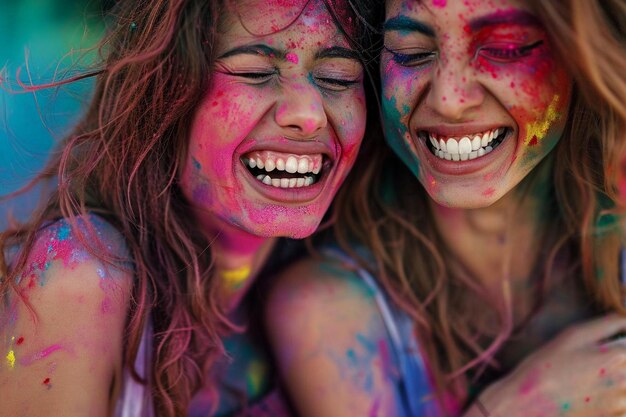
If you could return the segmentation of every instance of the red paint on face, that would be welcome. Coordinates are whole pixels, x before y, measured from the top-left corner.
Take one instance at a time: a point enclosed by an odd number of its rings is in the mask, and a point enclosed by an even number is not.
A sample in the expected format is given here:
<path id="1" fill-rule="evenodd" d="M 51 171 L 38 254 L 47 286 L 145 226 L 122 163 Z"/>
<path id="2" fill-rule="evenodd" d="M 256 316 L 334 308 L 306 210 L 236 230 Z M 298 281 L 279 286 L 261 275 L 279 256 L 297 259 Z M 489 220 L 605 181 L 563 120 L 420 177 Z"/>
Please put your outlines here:
<path id="1" fill-rule="evenodd" d="M 23 344 L 24 340 L 24 337 L 19 337 L 16 342 L 16 343 L 18 346 Z"/>
<path id="2" fill-rule="evenodd" d="M 528 145 L 531 146 L 536 146 L 538 143 L 538 139 L 536 135 L 533 135 L 532 139 L 529 141 Z"/>
<path id="3" fill-rule="evenodd" d="M 180 176 L 183 192 L 206 231 L 213 232 L 233 227 L 255 236 L 268 237 L 280 236 L 305 237 L 314 231 L 355 159 L 365 129 L 365 103 L 362 83 L 363 69 L 358 61 L 334 56 L 319 58 L 331 48 L 350 48 L 321 0 L 310 1 L 294 23 L 267 34 L 250 33 L 232 13 L 223 16 L 224 31 L 220 33 L 217 50 L 218 58 L 208 91 L 196 111 L 191 127 L 188 156 Z M 253 152 L 272 151 L 298 155 L 323 154 L 326 162 L 321 181 L 308 188 L 276 189 L 259 181 L 244 164 L 245 155 Z M 275 14 L 292 12 L 274 2 L 246 1 L 246 21 L 254 22 L 266 31 L 272 24 L 284 18 Z M 354 82 L 347 87 L 343 86 L 333 80 Z"/>
<path id="4" fill-rule="evenodd" d="M 43 380 L 43 384 L 46 385 L 50 384 L 50 378 L 46 378 Z"/>

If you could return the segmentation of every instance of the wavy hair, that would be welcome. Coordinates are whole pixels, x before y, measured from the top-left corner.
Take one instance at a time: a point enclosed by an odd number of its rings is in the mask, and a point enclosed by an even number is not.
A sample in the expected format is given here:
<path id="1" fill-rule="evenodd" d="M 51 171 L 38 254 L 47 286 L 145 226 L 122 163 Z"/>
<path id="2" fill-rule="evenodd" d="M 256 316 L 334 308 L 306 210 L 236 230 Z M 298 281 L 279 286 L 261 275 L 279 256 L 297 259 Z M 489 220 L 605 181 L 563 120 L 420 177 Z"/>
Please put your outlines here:
<path id="1" fill-rule="evenodd" d="M 142 379 L 133 368 L 143 331 L 150 315 L 155 333 L 149 379 L 157 415 L 171 417 L 184 415 L 192 395 L 204 384 L 215 362 L 224 352 L 221 338 L 234 329 L 226 317 L 219 300 L 219 281 L 214 275 L 209 238 L 201 233 L 189 213 L 191 209 L 183 197 L 176 177 L 186 156 L 189 128 L 194 111 L 209 86 L 220 14 L 229 0 L 212 1 L 190 0 L 117 1 L 108 18 L 108 32 L 98 46 L 100 59 L 92 72 L 51 84 L 57 86 L 91 76 L 96 78 L 95 92 L 86 113 L 70 134 L 59 146 L 45 168 L 22 192 L 39 183 L 52 183 L 57 188 L 27 223 L 13 225 L 0 235 L 0 277 L 0 295 L 17 290 L 15 282 L 25 264 L 39 229 L 48 221 L 62 217 L 72 219 L 87 213 L 96 213 L 110 222 L 124 236 L 132 257 L 135 277 L 125 337 L 124 362 L 138 381 Z M 372 8 L 367 1 L 345 2 L 349 7 L 338 11 L 325 1 L 336 22 L 357 51 L 366 37 L 365 18 Z M 23 248 L 10 267 L 2 255 L 15 245 Z M 213 384 L 213 396 L 217 401 L 217 390 Z"/>
<path id="2" fill-rule="evenodd" d="M 595 1 L 564 0 L 557 2 L 534 0 L 530 4 L 541 19 L 559 54 L 574 78 L 575 85 L 566 128 L 551 157 L 553 198 L 550 225 L 543 242 L 548 249 L 544 264 L 543 293 L 557 254 L 568 253 L 574 272 L 580 277 L 597 310 L 626 313 L 623 302 L 625 293 L 620 281 L 618 263 L 622 239 L 624 197 L 617 193 L 619 167 L 626 147 L 626 72 L 626 5 L 619 0 Z M 443 260 L 449 253 L 434 224 L 427 193 L 411 172 L 393 156 L 380 137 L 365 150 L 349 178 L 334 203 L 334 235 L 343 248 L 377 276 L 395 302 L 413 318 L 422 349 L 427 358 L 441 401 L 446 393 L 451 393 L 461 402 L 466 401 L 468 382 L 466 371 L 479 372 L 492 363 L 493 356 L 512 331 L 510 312 L 506 306 L 494 304 L 476 277 L 455 275 Z M 491 307 L 500 319 L 501 327 L 495 335 L 476 322 L 469 300 L 478 300 Z M 368 248 L 374 260 L 362 258 L 353 250 L 355 241 Z M 537 180 L 531 172 L 530 182 Z M 490 341 L 487 347 L 481 342 Z"/>

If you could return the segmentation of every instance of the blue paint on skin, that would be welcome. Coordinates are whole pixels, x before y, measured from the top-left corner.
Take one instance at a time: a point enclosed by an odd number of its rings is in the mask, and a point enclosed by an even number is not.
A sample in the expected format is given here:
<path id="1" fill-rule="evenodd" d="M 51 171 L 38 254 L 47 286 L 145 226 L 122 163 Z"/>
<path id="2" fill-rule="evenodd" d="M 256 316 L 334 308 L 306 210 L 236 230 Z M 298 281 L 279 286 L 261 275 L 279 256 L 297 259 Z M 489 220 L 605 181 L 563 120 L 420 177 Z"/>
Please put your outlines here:
<path id="1" fill-rule="evenodd" d="M 382 106 L 384 134 L 386 140 L 390 147 L 396 154 L 410 169 L 417 179 L 419 177 L 420 165 L 419 161 L 405 141 L 408 134 L 407 128 L 402 121 L 403 115 L 398 109 L 396 98 L 392 96 L 388 98 L 383 95 L 382 102 Z M 403 109 L 406 115 L 410 112 L 410 108 L 404 104 Z"/>
<path id="2" fill-rule="evenodd" d="M 193 156 L 192 158 L 192 162 L 195 169 L 199 170 L 201 169 L 201 165 Z"/>

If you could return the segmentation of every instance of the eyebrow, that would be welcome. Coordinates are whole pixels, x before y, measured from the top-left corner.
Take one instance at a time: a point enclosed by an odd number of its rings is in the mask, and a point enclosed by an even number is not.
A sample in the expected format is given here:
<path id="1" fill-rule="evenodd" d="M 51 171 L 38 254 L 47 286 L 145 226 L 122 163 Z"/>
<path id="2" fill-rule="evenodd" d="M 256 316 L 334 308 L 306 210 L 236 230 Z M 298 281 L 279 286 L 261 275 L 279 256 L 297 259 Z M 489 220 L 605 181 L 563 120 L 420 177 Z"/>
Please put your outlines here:
<path id="1" fill-rule="evenodd" d="M 503 24 L 512 24 L 532 26 L 541 26 L 540 20 L 534 15 L 526 11 L 518 10 L 511 10 L 507 11 L 501 11 L 497 12 L 471 20 L 469 24 L 470 29 L 475 32 L 485 27 Z"/>
<path id="2" fill-rule="evenodd" d="M 242 54 L 257 55 L 285 60 L 287 59 L 287 51 L 277 49 L 261 44 L 257 44 L 255 45 L 247 45 L 235 48 L 226 52 L 219 57 L 219 59 L 227 58 L 233 56 Z M 315 54 L 315 59 L 334 58 L 342 58 L 356 60 L 360 60 L 358 52 L 352 49 L 338 46 L 333 46 L 335 47 L 326 48 L 319 51 Z"/>
<path id="3" fill-rule="evenodd" d="M 357 51 L 349 48 L 337 46 L 333 46 L 319 51 L 315 54 L 315 59 L 332 58 L 342 58 L 360 61 L 359 55 Z"/>
<path id="4" fill-rule="evenodd" d="M 383 31 L 418 32 L 430 37 L 435 37 L 435 31 L 431 27 L 424 23 L 406 16 L 396 16 L 385 21 L 383 27 Z"/>
<path id="5" fill-rule="evenodd" d="M 235 48 L 228 51 L 221 55 L 218 59 L 222 59 L 237 55 L 243 54 L 252 55 L 259 55 L 273 58 L 286 59 L 286 52 L 261 44 L 256 44 L 254 45 L 246 45 Z"/>

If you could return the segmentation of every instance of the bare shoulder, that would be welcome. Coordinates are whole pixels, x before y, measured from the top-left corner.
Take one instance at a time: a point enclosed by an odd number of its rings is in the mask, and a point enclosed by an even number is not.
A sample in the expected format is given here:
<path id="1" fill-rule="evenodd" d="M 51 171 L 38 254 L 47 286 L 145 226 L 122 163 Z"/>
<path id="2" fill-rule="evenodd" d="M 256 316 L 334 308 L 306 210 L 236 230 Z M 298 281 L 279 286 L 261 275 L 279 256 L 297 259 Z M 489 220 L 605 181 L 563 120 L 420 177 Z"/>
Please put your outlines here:
<path id="1" fill-rule="evenodd" d="M 305 259 L 297 262 L 281 272 L 271 290 L 267 302 L 265 318 L 267 331 L 274 354 L 292 400 L 299 414 L 306 417 L 321 415 L 332 417 L 363 415 L 377 415 L 395 416 L 398 412 L 395 396 L 396 388 L 393 382 L 397 372 L 390 358 L 391 347 L 384 322 L 376 301 L 376 293 L 351 267 L 336 260 Z"/>
<path id="2" fill-rule="evenodd" d="M 109 394 L 115 390 L 121 372 L 124 328 L 132 286 L 133 274 L 127 248 L 120 233 L 102 218 L 91 215 L 77 218 L 73 220 L 61 219 L 45 226 L 38 233 L 25 267 L 18 274 L 17 291 L 6 295 L 2 315 L 7 319 L 0 322 L 0 343 L 5 358 L 0 368 L 0 390 L 4 399 L 0 408 L 0 416 L 20 415 L 27 416 L 46 415 L 50 416 L 109 415 L 112 402 Z"/>

